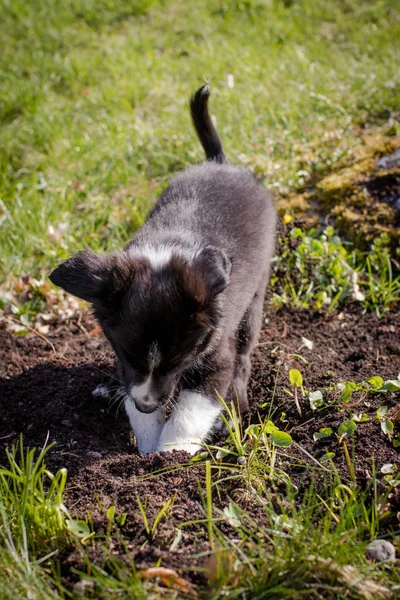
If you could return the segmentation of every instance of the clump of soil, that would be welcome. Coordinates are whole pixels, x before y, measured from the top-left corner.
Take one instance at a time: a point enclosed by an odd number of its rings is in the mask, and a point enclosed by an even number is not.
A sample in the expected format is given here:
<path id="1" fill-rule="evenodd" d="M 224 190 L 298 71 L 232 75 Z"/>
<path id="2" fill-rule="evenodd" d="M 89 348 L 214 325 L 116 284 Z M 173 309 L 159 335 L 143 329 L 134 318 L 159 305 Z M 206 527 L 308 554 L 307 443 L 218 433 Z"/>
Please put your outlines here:
<path id="1" fill-rule="evenodd" d="M 321 218 L 331 217 L 332 221 L 339 232 L 362 249 L 369 248 L 373 240 L 382 233 L 387 233 L 393 248 L 397 248 L 400 237 L 400 136 L 382 135 L 379 131 L 375 133 L 368 131 L 363 133 L 360 145 L 352 150 L 350 157 L 342 168 L 316 182 L 314 186 L 279 203 L 278 206 L 283 210 L 293 209 L 297 217 L 306 216 L 308 224 L 315 226 Z"/>
<path id="2" fill-rule="evenodd" d="M 118 410 L 117 380 L 113 407 L 92 396 L 92 391 L 111 374 L 115 376 L 112 351 L 90 318 L 86 317 L 66 323 L 53 323 L 46 339 L 32 333 L 17 338 L 5 330 L 0 330 L 0 432 L 0 446 L 2 450 L 16 442 L 22 432 L 26 446 L 42 446 L 48 434 L 57 443 L 46 461 L 51 470 L 67 466 L 69 477 L 66 503 L 75 516 L 84 518 L 91 512 L 95 531 L 100 534 L 106 532 L 105 510 L 115 504 L 117 514 L 128 514 L 123 531 L 129 553 L 139 568 L 153 565 L 158 561 L 164 566 L 191 571 L 193 579 L 203 560 L 192 556 L 209 550 L 203 526 L 194 524 L 184 528 L 182 537 L 170 552 L 179 523 L 205 518 L 197 481 L 205 482 L 203 464 L 190 462 L 190 457 L 184 451 L 139 457 L 124 410 Z M 355 468 L 357 480 L 362 483 L 370 477 L 373 459 L 378 473 L 383 464 L 398 462 L 398 454 L 373 417 L 381 403 L 393 408 L 400 401 L 399 394 L 365 396 L 357 393 L 349 404 L 313 413 L 307 401 L 301 399 L 303 415 L 299 416 L 292 398 L 286 392 L 289 368 L 300 367 L 306 388 L 310 390 L 324 389 L 332 382 L 344 380 L 360 381 L 375 375 L 394 379 L 400 370 L 400 313 L 394 313 L 379 319 L 373 314 L 362 315 L 356 308 L 330 317 L 310 311 L 300 312 L 286 309 L 279 313 L 267 312 L 261 338 L 253 358 L 253 372 L 249 390 L 253 422 L 268 413 L 273 397 L 272 418 L 282 428 L 281 413 L 294 440 L 305 450 L 317 458 L 329 450 L 336 453 L 335 462 L 344 479 L 349 477 L 343 450 L 337 439 L 314 442 L 313 433 L 323 427 L 336 428 L 353 413 L 367 413 L 372 419 L 358 425 L 355 435 Z M 136 498 L 146 503 L 150 523 L 167 500 L 176 495 L 168 516 L 153 540 L 147 540 Z M 300 464 L 309 462 L 305 454 L 296 449 L 293 454 L 295 466 L 289 452 L 280 462 L 300 488 L 309 484 L 308 469 Z M 62 570 L 69 574 L 71 566 L 82 567 L 82 558 L 77 550 L 63 557 Z M 256 522 L 266 521 L 261 506 L 250 504 L 245 506 Z M 124 560 L 127 551 L 117 539 L 112 542 L 112 556 Z M 87 550 L 90 557 L 101 564 L 103 558 L 99 547 L 95 544 Z M 234 496 L 235 489 L 230 488 L 228 493 Z M 5 464 L 3 451 L 0 463 Z M 216 498 L 216 504 L 225 502 Z"/>

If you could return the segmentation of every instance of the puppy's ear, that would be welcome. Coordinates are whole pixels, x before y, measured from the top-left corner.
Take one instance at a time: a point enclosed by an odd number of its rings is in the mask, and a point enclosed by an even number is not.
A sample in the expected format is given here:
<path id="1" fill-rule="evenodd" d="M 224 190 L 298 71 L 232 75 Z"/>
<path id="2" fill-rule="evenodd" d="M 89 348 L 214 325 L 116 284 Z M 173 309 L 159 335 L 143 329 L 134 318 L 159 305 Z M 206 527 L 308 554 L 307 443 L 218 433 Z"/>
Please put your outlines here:
<path id="1" fill-rule="evenodd" d="M 231 261 L 223 251 L 216 247 L 212 246 L 206 246 L 199 254 L 196 261 L 197 265 L 196 266 L 200 269 L 208 290 L 208 294 L 213 297 L 217 296 L 224 291 L 228 284 L 232 265 Z"/>
<path id="2" fill-rule="evenodd" d="M 102 305 L 107 295 L 108 288 L 112 263 L 111 257 L 102 257 L 90 251 L 82 251 L 73 257 L 67 260 L 56 268 L 50 275 L 50 280 L 56 285 L 62 288 L 69 293 L 77 297 L 96 305 Z"/>

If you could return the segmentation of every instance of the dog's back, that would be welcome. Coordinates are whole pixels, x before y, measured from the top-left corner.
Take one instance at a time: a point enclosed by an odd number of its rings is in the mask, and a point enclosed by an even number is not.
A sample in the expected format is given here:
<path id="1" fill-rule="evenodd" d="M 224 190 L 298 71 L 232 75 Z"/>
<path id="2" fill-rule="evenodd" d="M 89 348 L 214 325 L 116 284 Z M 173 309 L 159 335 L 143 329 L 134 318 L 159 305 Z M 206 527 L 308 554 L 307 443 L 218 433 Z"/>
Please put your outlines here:
<path id="1" fill-rule="evenodd" d="M 189 252 L 208 244 L 217 246 L 233 261 L 230 282 L 226 294 L 230 308 L 238 313 L 231 316 L 234 322 L 253 297 L 261 278 L 267 281 L 269 260 L 273 251 L 276 219 L 272 198 L 248 170 L 230 165 L 226 159 L 221 142 L 209 115 L 207 106 L 210 89 L 206 84 L 193 96 L 190 104 L 193 123 L 208 160 L 201 165 L 192 167 L 176 176 L 161 196 L 145 224 L 135 237 L 132 243 L 139 244 L 150 237 L 166 247 L 186 244 Z"/>

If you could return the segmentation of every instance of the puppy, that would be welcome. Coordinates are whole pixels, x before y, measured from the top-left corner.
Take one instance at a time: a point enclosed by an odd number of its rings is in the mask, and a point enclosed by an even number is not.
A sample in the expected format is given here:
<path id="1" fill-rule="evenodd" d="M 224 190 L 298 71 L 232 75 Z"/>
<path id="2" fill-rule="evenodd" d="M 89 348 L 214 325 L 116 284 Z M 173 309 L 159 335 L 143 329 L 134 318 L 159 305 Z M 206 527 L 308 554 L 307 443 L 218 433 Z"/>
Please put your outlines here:
<path id="1" fill-rule="evenodd" d="M 274 244 L 276 215 L 271 198 L 248 171 L 228 165 L 220 140 L 208 113 L 209 85 L 204 85 L 191 99 L 192 120 L 208 161 L 177 175 L 163 193 L 143 226 L 121 252 L 101 256 L 90 251 L 82 251 L 62 264 L 50 274 L 51 281 L 68 292 L 91 303 L 94 314 L 116 353 L 120 376 L 126 391 L 125 407 L 142 454 L 181 448 L 194 454 L 211 433 L 222 410 L 216 391 L 229 402 L 237 396 L 241 413 L 249 410 L 246 390 L 251 368 L 250 355 L 260 331 L 264 296 Z M 165 420 L 163 405 L 173 396 L 177 399 L 169 419 Z"/>

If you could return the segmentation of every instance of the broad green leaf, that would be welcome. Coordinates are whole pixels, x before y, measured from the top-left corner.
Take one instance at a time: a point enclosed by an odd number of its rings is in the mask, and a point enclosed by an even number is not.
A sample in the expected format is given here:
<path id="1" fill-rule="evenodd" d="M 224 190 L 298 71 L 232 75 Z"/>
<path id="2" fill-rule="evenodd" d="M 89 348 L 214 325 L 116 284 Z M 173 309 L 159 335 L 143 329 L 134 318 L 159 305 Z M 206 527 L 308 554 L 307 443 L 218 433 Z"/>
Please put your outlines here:
<path id="1" fill-rule="evenodd" d="M 25 328 L 21 328 L 23 329 L 19 329 L 12 332 L 14 333 L 12 333 L 14 337 L 23 336 L 29 333 L 29 330 Z"/>
<path id="2" fill-rule="evenodd" d="M 357 426 L 352 420 L 348 420 L 344 422 L 339 426 L 338 431 L 339 436 L 346 435 L 350 435 L 356 430 Z"/>
<path id="3" fill-rule="evenodd" d="M 320 462 L 322 463 L 327 462 L 334 458 L 335 457 L 335 453 L 333 452 L 329 452 L 325 454 L 320 458 Z"/>
<path id="4" fill-rule="evenodd" d="M 349 383 L 347 384 L 346 384 L 341 393 L 339 399 L 341 401 L 347 403 L 350 401 L 352 394 L 352 387 Z"/>
<path id="5" fill-rule="evenodd" d="M 290 435 L 288 433 L 280 431 L 277 431 L 270 434 L 274 444 L 279 447 L 289 447 L 292 443 L 292 439 Z"/>
<path id="6" fill-rule="evenodd" d="M 114 519 L 116 510 L 115 507 L 115 505 L 113 505 L 109 507 L 106 512 L 107 518 L 111 521 Z"/>
<path id="7" fill-rule="evenodd" d="M 117 516 L 116 519 L 117 523 L 122 527 L 125 523 L 128 515 L 128 513 L 124 512 Z"/>
<path id="8" fill-rule="evenodd" d="M 393 393 L 400 391 L 400 379 L 395 379 L 397 380 L 388 380 L 384 382 L 383 390 L 384 389 Z"/>
<path id="9" fill-rule="evenodd" d="M 262 429 L 263 433 L 271 434 L 275 432 L 279 431 L 279 428 L 275 426 L 271 420 L 269 420 L 264 424 Z"/>
<path id="10" fill-rule="evenodd" d="M 397 471 L 397 467 L 395 464 L 389 463 L 387 463 L 383 465 L 381 469 L 381 473 L 388 474 L 394 473 Z"/>
<path id="11" fill-rule="evenodd" d="M 332 435 L 333 434 L 333 430 L 330 428 L 321 428 L 317 433 L 316 431 L 313 435 L 313 438 L 315 441 L 319 439 L 323 439 L 328 437 Z"/>
<path id="12" fill-rule="evenodd" d="M 86 537 L 90 535 L 90 530 L 86 522 L 82 520 L 77 520 L 67 519 L 66 521 L 67 529 L 72 533 L 78 537 Z"/>
<path id="13" fill-rule="evenodd" d="M 245 430 L 245 434 L 249 436 L 247 437 L 254 438 L 258 438 L 261 429 L 259 425 L 251 425 Z"/>
<path id="14" fill-rule="evenodd" d="M 199 462 L 205 459 L 209 456 L 208 452 L 202 452 L 200 453 L 195 455 L 191 458 L 191 462 Z"/>
<path id="15" fill-rule="evenodd" d="M 229 503 L 228 507 L 224 507 L 223 514 L 226 520 L 232 527 L 236 528 L 240 527 L 241 523 L 240 516 L 241 518 L 241 513 L 239 509 L 235 504 Z"/>
<path id="16" fill-rule="evenodd" d="M 357 414 L 353 414 L 351 418 L 351 420 L 355 421 L 356 422 L 365 422 L 369 420 L 369 418 L 367 414 L 365 413 L 359 413 Z"/>
<path id="17" fill-rule="evenodd" d="M 309 397 L 310 406 L 312 410 L 315 410 L 320 407 L 323 406 L 323 397 L 322 392 L 318 390 L 314 392 L 310 392 Z"/>
<path id="18" fill-rule="evenodd" d="M 289 370 L 289 379 L 292 386 L 297 387 L 301 387 L 303 384 L 303 378 L 299 370 L 297 369 L 293 369 Z"/>
<path id="19" fill-rule="evenodd" d="M 379 376 L 374 376 L 367 380 L 367 382 L 374 388 L 381 388 L 384 382 L 383 378 Z"/>
<path id="20" fill-rule="evenodd" d="M 389 436 L 393 433 L 394 429 L 394 425 L 392 421 L 389 419 L 386 418 L 381 421 L 381 428 L 384 434 L 389 435 Z"/>
<path id="21" fill-rule="evenodd" d="M 377 409 L 376 413 L 378 418 L 379 419 L 383 418 L 386 414 L 388 410 L 388 407 L 386 406 L 381 406 Z"/>

